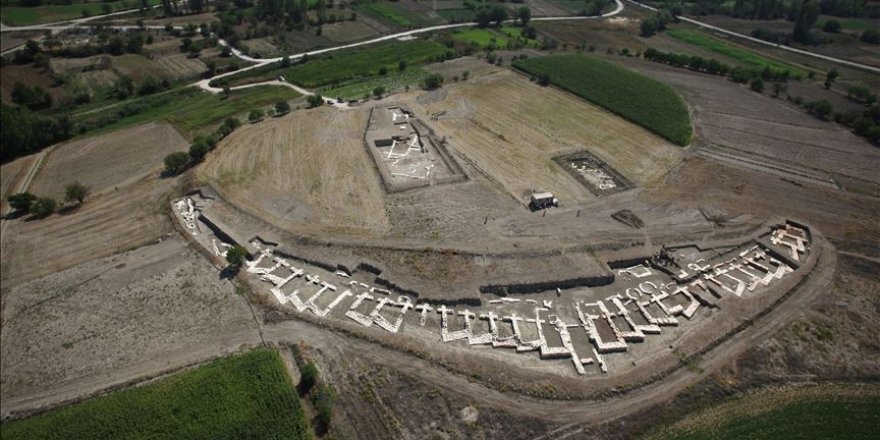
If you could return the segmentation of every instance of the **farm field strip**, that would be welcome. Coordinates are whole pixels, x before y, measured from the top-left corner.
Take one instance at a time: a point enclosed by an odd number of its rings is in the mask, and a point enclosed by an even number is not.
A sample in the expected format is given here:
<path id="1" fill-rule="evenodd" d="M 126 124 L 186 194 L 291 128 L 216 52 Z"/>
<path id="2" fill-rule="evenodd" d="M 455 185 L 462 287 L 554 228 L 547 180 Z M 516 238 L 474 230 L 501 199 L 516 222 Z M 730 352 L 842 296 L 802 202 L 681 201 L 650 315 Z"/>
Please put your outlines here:
<path id="1" fill-rule="evenodd" d="M 674 90 L 662 83 L 614 64 L 592 57 L 577 55 L 554 55 L 515 62 L 513 66 L 534 76 L 546 75 L 551 83 L 600 106 L 622 117 L 642 126 L 679 145 L 688 145 L 692 134 L 692 130 L 689 113 L 683 100 Z"/>
<path id="2" fill-rule="evenodd" d="M 46 5 L 35 7 L 3 6 L 2 11 L 2 20 L 4 24 L 15 26 L 33 25 L 71 19 L 84 18 L 83 11 L 87 11 L 90 16 L 96 16 L 103 13 L 103 5 L 109 5 L 113 10 L 117 10 L 121 7 L 127 9 L 128 2 L 124 0 L 104 2 L 91 1 L 86 3 L 74 3 L 66 5 Z M 160 0 L 147 0 L 149 4 L 154 6 L 160 4 Z"/>
<path id="3" fill-rule="evenodd" d="M 284 438 L 301 439 L 308 438 L 308 426 L 301 408 L 299 398 L 277 351 L 259 349 L 254 351 L 216 360 L 196 369 L 180 373 L 150 384 L 109 394 L 29 418 L 0 425 L 4 439 L 63 438 L 115 439 L 121 438 L 140 439 L 206 438 L 221 439 L 257 438 Z"/>
<path id="4" fill-rule="evenodd" d="M 744 49 L 702 34 L 700 32 L 687 29 L 671 29 L 665 32 L 672 37 L 686 43 L 695 45 L 736 60 L 750 67 L 760 69 L 769 68 L 781 71 L 789 70 L 794 78 L 801 78 L 805 76 L 805 72 L 801 69 L 783 62 L 773 60 L 749 50 Z"/>

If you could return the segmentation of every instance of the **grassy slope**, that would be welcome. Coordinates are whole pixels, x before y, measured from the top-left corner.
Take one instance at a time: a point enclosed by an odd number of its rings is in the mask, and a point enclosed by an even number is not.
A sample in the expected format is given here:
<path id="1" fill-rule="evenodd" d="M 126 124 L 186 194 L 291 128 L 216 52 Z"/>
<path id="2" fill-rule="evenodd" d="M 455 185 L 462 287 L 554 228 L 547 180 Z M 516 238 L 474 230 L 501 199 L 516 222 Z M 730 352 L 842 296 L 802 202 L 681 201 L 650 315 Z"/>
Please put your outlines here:
<path id="1" fill-rule="evenodd" d="M 178 439 L 220 439 L 273 438 L 302 439 L 309 437 L 307 424 L 300 408 L 297 394 L 276 351 L 256 350 L 245 354 L 217 360 L 197 369 L 175 375 L 152 384 L 117 392 L 45 413 L 31 418 L 4 424 L 0 428 L 4 440 L 29 439 Z"/>
<path id="2" fill-rule="evenodd" d="M 270 86 L 261 86 L 231 92 L 229 98 L 200 91 L 191 88 L 168 92 L 161 95 L 138 98 L 137 103 L 143 102 L 146 108 L 139 113 L 124 117 L 113 123 L 87 133 L 89 136 L 112 131 L 149 121 L 163 119 L 173 124 L 184 133 L 195 131 L 216 124 L 228 117 L 259 107 L 268 106 L 282 100 L 293 100 L 301 95 L 286 87 Z M 103 112 L 97 112 L 77 118 L 83 120 L 98 118 L 103 113 L 119 111 L 120 107 L 112 107 Z"/>
<path id="3" fill-rule="evenodd" d="M 688 111 L 683 101 L 674 90 L 664 84 L 614 64 L 591 57 L 579 55 L 556 55 L 517 61 L 514 66 L 533 75 L 548 74 L 552 83 L 654 132 L 678 145 L 686 145 L 690 140 L 692 129 Z"/>
<path id="4" fill-rule="evenodd" d="M 105 2 L 93 2 L 85 3 L 75 2 L 70 5 L 47 5 L 36 7 L 20 7 L 16 6 L 4 7 L 0 11 L 0 15 L 4 24 L 15 26 L 30 25 L 57 21 L 74 19 L 83 17 L 82 12 L 84 10 L 88 11 L 91 16 L 103 14 L 102 8 L 105 3 L 110 6 L 113 12 L 120 10 L 119 8 L 124 5 L 124 0 Z M 151 5 L 159 4 L 161 0 L 148 0 Z M 132 9 L 129 7 L 125 7 L 121 9 Z"/>
<path id="5" fill-rule="evenodd" d="M 767 58 L 749 50 L 737 47 L 725 42 L 716 39 L 703 34 L 698 31 L 678 28 L 665 31 L 670 36 L 684 42 L 702 47 L 716 53 L 727 56 L 738 61 L 746 66 L 761 69 L 768 67 L 782 71 L 789 70 L 794 78 L 801 78 L 807 75 L 804 71 L 794 66 Z"/>
<path id="6" fill-rule="evenodd" d="M 850 396 L 833 393 L 825 396 L 814 396 L 793 401 L 768 404 L 759 400 L 758 406 L 747 397 L 703 411 L 687 417 L 682 421 L 655 432 L 644 438 L 655 440 L 667 439 L 686 440 L 733 440 L 737 439 L 768 440 L 780 439 L 803 440 L 845 439 L 854 440 L 876 438 L 877 430 L 880 425 L 880 398 L 876 396 Z M 703 416 L 709 420 L 700 420 Z"/>
<path id="7" fill-rule="evenodd" d="M 274 79 L 281 75 L 287 80 L 308 88 L 313 88 L 335 84 L 340 84 L 358 77 L 369 77 L 377 74 L 381 67 L 385 67 L 390 71 L 397 70 L 399 61 L 406 61 L 410 67 L 431 61 L 446 53 L 447 49 L 444 45 L 433 41 L 421 40 L 403 41 L 392 41 L 333 53 L 312 59 L 304 64 L 295 63 L 288 68 L 280 69 L 275 64 L 270 68 L 256 69 L 231 76 L 228 82 L 233 85 L 243 83 Z"/>

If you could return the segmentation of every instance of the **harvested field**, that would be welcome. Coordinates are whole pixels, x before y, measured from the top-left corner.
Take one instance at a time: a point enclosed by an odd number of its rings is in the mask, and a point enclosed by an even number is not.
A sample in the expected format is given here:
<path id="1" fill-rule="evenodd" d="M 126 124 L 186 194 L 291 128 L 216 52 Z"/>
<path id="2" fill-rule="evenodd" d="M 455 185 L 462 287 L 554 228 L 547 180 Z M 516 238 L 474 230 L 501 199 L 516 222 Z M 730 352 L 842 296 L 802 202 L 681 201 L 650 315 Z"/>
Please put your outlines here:
<path id="1" fill-rule="evenodd" d="M 19 191 L 21 181 L 26 178 L 37 155 L 30 155 L 16 159 L 8 163 L 3 164 L 0 168 L 0 197 L 3 197 L 0 201 L 0 214 L 5 214 L 8 205 L 7 198 L 11 195 Z"/>
<path id="2" fill-rule="evenodd" d="M 384 205 L 384 193 L 372 160 L 362 142 L 369 112 L 368 108 L 346 111 L 326 107 L 307 111 L 298 111 L 280 118 L 269 118 L 263 122 L 238 129 L 212 152 L 198 170 L 198 178 L 211 182 L 231 201 L 251 213 L 283 228 L 294 226 L 298 229 L 360 235 L 368 231 L 384 231 L 387 227 Z"/>
<path id="3" fill-rule="evenodd" d="M 373 37 L 378 36 L 379 32 L 375 29 L 362 21 L 343 21 L 334 23 L 322 25 L 322 36 L 334 43 L 340 43 L 364 40 Z"/>
<path id="4" fill-rule="evenodd" d="M 695 144 L 706 146 L 721 146 L 735 149 L 738 156 L 763 160 L 768 158 L 784 166 L 805 168 L 805 172 L 822 173 L 826 176 L 843 175 L 872 182 L 874 189 L 867 192 L 880 193 L 880 175 L 876 174 L 880 166 L 880 150 L 837 124 L 817 120 L 800 109 L 782 100 L 750 92 L 746 88 L 721 78 L 633 59 L 621 57 L 621 62 L 670 85 L 680 91 L 692 107 L 696 128 Z"/>
<path id="5" fill-rule="evenodd" d="M 164 71 L 164 75 L 174 79 L 183 78 L 190 78 L 195 77 L 207 71 L 207 67 L 201 59 L 197 58 L 191 58 L 186 54 L 180 53 L 157 57 L 155 63 Z"/>
<path id="6" fill-rule="evenodd" d="M 218 278 L 216 270 L 199 253 L 175 236 L 156 244 L 82 264 L 9 289 L 4 295 L 2 343 L 0 347 L 0 390 L 3 416 L 17 408 L 38 406 L 41 401 L 57 402 L 140 377 L 154 375 L 167 368 L 176 368 L 237 349 L 239 344 L 259 342 L 251 313 L 243 297 L 236 294 L 233 285 Z M 96 252 L 93 247 L 80 252 Z"/>
<path id="7" fill-rule="evenodd" d="M 659 177 L 680 158 L 681 152 L 674 146 L 647 131 L 564 92 L 530 83 L 525 77 L 506 69 L 492 68 L 487 70 L 475 68 L 469 80 L 414 99 L 413 107 L 418 107 L 417 113 L 428 114 L 446 111 L 435 123 L 440 133 L 449 136 L 452 147 L 464 155 L 479 169 L 499 182 L 511 196 L 522 202 L 534 190 L 552 191 L 564 204 L 583 203 L 593 199 L 590 192 L 551 159 L 556 156 L 587 149 L 634 183 L 643 184 Z M 456 65 L 462 70 L 470 70 L 473 59 L 460 59 L 442 65 Z"/>
<path id="8" fill-rule="evenodd" d="M 29 221 L 23 218 L 8 223 L 6 227 L 0 267 L 3 290 L 11 288 L 17 284 L 68 268 L 83 262 L 102 257 L 153 242 L 169 231 L 172 227 L 164 211 L 165 201 L 174 187 L 175 181 L 152 175 L 117 191 L 108 191 L 104 194 L 87 199 L 83 206 L 64 215 L 58 214 L 36 221 Z"/>
<path id="9" fill-rule="evenodd" d="M 133 79 L 135 83 L 139 83 L 149 77 L 160 79 L 167 76 L 167 72 L 157 63 L 140 55 L 132 54 L 128 54 L 111 58 L 113 68 L 121 74 L 129 76 Z"/>
<path id="10" fill-rule="evenodd" d="M 74 181 L 78 181 L 90 187 L 95 194 L 139 180 L 152 171 L 157 172 L 162 166 L 164 156 L 172 152 L 186 150 L 189 144 L 172 126 L 162 123 L 149 123 L 128 129 L 100 136 L 67 143 L 54 149 L 44 162 L 31 187 L 31 193 L 51 196 L 59 199 L 63 198 L 64 186 Z"/>

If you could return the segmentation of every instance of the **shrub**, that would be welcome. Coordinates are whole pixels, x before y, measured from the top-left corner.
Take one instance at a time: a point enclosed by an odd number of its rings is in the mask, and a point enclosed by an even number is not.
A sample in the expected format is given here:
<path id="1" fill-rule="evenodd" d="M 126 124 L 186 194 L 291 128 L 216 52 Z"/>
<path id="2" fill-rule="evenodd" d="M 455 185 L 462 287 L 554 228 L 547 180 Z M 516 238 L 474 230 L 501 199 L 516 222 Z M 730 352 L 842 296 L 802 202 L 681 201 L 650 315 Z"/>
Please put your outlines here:
<path id="1" fill-rule="evenodd" d="M 35 199 L 32 203 L 29 209 L 30 213 L 39 218 L 46 217 L 54 213 L 57 207 L 57 202 L 53 198 L 49 197 L 41 197 Z"/>
<path id="2" fill-rule="evenodd" d="M 186 169 L 190 162 L 190 155 L 186 152 L 177 152 L 167 155 L 164 159 L 165 170 L 169 174 L 174 175 L 178 174 Z"/>
<path id="3" fill-rule="evenodd" d="M 65 186 L 65 200 L 69 202 L 76 201 L 81 205 L 84 201 L 85 197 L 87 196 L 91 189 L 77 181 Z"/>
<path id="4" fill-rule="evenodd" d="M 16 211 L 24 213 L 28 213 L 32 204 L 37 198 L 36 196 L 28 192 L 23 192 L 12 195 L 7 198 L 10 206 Z"/>

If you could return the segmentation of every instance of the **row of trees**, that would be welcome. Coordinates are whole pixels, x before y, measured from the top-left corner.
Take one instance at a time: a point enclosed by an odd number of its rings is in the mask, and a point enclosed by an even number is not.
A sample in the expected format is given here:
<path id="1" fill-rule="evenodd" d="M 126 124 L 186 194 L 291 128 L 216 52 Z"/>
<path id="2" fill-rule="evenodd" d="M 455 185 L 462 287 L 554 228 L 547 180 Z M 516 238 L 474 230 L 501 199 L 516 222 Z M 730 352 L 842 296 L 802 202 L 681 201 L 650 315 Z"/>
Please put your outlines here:
<path id="1" fill-rule="evenodd" d="M 40 197 L 28 192 L 22 192 L 10 196 L 6 199 L 16 214 L 20 215 L 31 214 L 36 218 L 43 218 L 48 216 L 55 212 L 59 206 L 56 200 L 50 197 Z M 71 203 L 82 205 L 90 192 L 90 188 L 77 181 L 65 186 L 65 201 Z"/>
<path id="2" fill-rule="evenodd" d="M 198 136 L 190 146 L 188 151 L 175 152 L 168 155 L 164 158 L 165 172 L 169 175 L 176 175 L 201 162 L 207 154 L 215 148 L 218 142 L 230 134 L 242 124 L 238 119 L 230 117 L 226 119 L 216 132 L 208 136 Z"/>
<path id="3" fill-rule="evenodd" d="M 727 76 L 732 82 L 745 83 L 756 79 L 772 82 L 787 82 L 791 75 L 789 70 L 782 70 L 766 67 L 762 70 L 739 67 L 732 67 L 713 58 L 705 58 L 695 55 L 678 54 L 670 52 L 664 52 L 650 48 L 643 53 L 645 59 L 656 62 L 709 74 Z"/>

